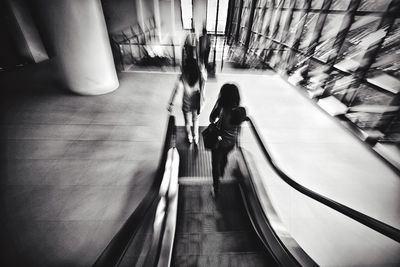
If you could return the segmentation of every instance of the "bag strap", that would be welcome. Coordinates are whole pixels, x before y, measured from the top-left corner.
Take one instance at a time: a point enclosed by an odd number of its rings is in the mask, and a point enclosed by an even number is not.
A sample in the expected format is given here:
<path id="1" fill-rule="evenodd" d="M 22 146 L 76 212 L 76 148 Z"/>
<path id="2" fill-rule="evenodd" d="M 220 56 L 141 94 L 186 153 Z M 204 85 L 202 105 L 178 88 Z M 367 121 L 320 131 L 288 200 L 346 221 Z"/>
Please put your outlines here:
<path id="1" fill-rule="evenodd" d="M 210 114 L 209 120 L 212 121 L 216 120 L 213 118 L 219 118 L 220 116 L 221 109 L 219 104 L 219 100 L 218 98 Z"/>

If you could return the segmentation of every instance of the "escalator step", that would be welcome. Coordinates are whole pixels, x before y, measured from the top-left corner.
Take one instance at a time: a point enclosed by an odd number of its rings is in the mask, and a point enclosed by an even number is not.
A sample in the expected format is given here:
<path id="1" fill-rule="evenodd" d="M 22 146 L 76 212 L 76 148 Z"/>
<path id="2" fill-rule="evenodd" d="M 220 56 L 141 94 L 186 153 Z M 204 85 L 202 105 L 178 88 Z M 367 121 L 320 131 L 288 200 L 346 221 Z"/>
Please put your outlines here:
<path id="1" fill-rule="evenodd" d="M 191 146 L 191 147 L 183 149 L 178 148 L 178 152 L 180 156 L 179 176 L 189 176 L 187 177 L 206 176 L 211 177 L 212 173 L 211 164 L 211 153 L 207 151 L 200 151 L 195 147 Z"/>
<path id="2" fill-rule="evenodd" d="M 246 230 L 252 229 L 238 192 L 236 184 L 221 184 L 221 192 L 218 199 L 214 199 L 211 194 L 211 186 L 186 185 L 180 186 L 180 197 L 178 205 L 178 210 L 177 233 L 199 233 L 210 232 Z"/>
<path id="3" fill-rule="evenodd" d="M 172 266 L 268 266 L 269 256 L 254 230 L 246 212 L 240 192 L 237 179 L 222 178 L 220 185 L 220 192 L 218 198 L 213 198 L 211 191 L 212 186 L 211 155 L 210 151 L 204 149 L 203 139 L 200 139 L 199 146 L 189 145 L 186 140 L 184 127 L 177 127 L 177 139 L 176 144 L 180 157 L 179 182 L 179 194 L 177 224 L 173 252 Z"/>
<path id="4" fill-rule="evenodd" d="M 216 203 L 212 197 L 211 192 L 211 186 L 187 185 L 179 187 L 179 191 L 178 214 L 181 215 L 186 212 L 193 212 L 208 213 L 216 211 L 217 207 L 216 208 Z"/>
<path id="5" fill-rule="evenodd" d="M 211 212 L 221 210 L 233 210 L 236 212 L 244 208 L 242 202 L 241 196 L 240 196 L 237 184 L 231 184 L 228 183 L 220 185 L 220 193 L 218 198 L 216 199 L 213 198 L 211 192 L 211 185 L 181 185 L 179 188 L 179 213 L 186 212 Z"/>
<path id="6" fill-rule="evenodd" d="M 177 256 L 172 263 L 172 266 L 197 266 L 201 267 L 222 266 L 238 267 L 249 266 L 254 267 L 277 266 L 272 263 L 268 264 L 270 260 L 266 254 L 262 253 L 225 253 L 214 255 L 189 255 Z"/>
<path id="7" fill-rule="evenodd" d="M 211 168 L 211 152 L 205 149 L 201 135 L 198 146 L 191 144 L 191 145 L 187 142 L 186 137 L 185 129 L 182 125 L 175 128 L 177 132 L 176 146 L 178 150 L 180 156 L 180 160 L 179 177 L 211 177 L 212 173 Z M 205 127 L 200 127 L 200 133 L 204 128 Z"/>
<path id="8" fill-rule="evenodd" d="M 195 233 L 182 234 L 180 233 L 175 236 L 177 241 L 175 245 L 175 255 L 212 255 L 229 252 L 254 252 L 263 251 L 263 248 L 254 233 L 247 231 L 232 231 L 228 232 Z"/>
<path id="9" fill-rule="evenodd" d="M 225 212 L 223 211 L 221 212 L 198 213 L 194 212 L 182 214 L 178 220 L 177 227 L 177 233 L 203 233 L 216 232 L 233 231 L 248 230 L 252 227 L 250 223 L 243 213 L 239 211 L 237 212 L 231 212 L 233 211 Z"/>
<path id="10" fill-rule="evenodd" d="M 220 185 L 220 196 L 215 200 L 210 193 L 211 186 L 207 185 L 181 185 L 179 194 L 177 230 L 175 238 L 174 251 L 174 266 L 218 266 L 218 262 L 223 266 L 266 266 L 257 262 L 265 263 L 264 248 L 253 229 L 245 211 L 239 191 L 238 185 L 225 183 Z"/>

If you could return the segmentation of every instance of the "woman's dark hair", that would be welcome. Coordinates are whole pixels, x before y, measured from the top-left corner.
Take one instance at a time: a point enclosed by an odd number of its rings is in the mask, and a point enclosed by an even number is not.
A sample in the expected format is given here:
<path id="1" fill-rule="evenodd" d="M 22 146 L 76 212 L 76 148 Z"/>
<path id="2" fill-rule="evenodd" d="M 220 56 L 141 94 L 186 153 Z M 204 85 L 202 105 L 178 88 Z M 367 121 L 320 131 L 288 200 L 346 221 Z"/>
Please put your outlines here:
<path id="1" fill-rule="evenodd" d="M 192 58 L 188 58 L 185 63 L 182 70 L 182 75 L 185 80 L 189 85 L 190 86 L 194 86 L 197 81 L 199 81 L 200 77 L 200 71 L 198 66 L 196 60 Z"/>
<path id="2" fill-rule="evenodd" d="M 219 105 L 223 108 L 234 108 L 239 106 L 240 104 L 240 96 L 238 87 L 234 84 L 226 83 L 221 88 L 219 96 Z"/>
<path id="3" fill-rule="evenodd" d="M 232 110 L 231 116 L 230 123 L 234 125 L 239 125 L 244 121 L 246 120 L 247 116 L 247 115 L 246 111 L 244 107 L 237 107 L 233 109 Z"/>

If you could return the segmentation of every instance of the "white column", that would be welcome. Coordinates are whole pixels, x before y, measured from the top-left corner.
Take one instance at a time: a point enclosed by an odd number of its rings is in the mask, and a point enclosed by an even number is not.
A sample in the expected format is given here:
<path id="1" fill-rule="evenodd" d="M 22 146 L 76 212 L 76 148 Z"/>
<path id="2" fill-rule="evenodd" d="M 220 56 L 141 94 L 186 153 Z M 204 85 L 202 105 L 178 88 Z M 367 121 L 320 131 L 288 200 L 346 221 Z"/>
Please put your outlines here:
<path id="1" fill-rule="evenodd" d="M 50 45 L 54 51 L 55 57 L 61 72 L 65 85 L 73 92 L 84 95 L 96 95 L 108 93 L 118 88 L 119 84 L 114 64 L 102 8 L 100 0 L 51 0 L 49 1 L 42 1 L 47 4 L 40 11 L 44 17 L 46 32 L 49 36 Z"/>
<path id="2" fill-rule="evenodd" d="M 161 0 L 153 0 L 154 4 L 154 13 L 155 23 L 157 31 L 158 38 L 161 44 L 162 39 L 161 22 L 160 10 L 159 1 Z"/>

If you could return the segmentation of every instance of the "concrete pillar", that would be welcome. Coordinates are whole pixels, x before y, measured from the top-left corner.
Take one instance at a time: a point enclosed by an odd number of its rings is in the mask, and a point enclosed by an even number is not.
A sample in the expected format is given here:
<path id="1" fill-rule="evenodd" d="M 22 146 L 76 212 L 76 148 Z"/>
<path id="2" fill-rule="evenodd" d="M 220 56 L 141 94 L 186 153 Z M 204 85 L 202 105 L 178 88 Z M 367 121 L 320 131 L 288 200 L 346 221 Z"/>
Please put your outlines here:
<path id="1" fill-rule="evenodd" d="M 102 8 L 100 0 L 38 0 L 44 5 L 37 11 L 39 12 L 49 45 L 52 49 L 61 72 L 62 78 L 67 88 L 76 93 L 84 95 L 96 95 L 108 93 L 118 88 L 119 84 L 114 64 Z"/>

